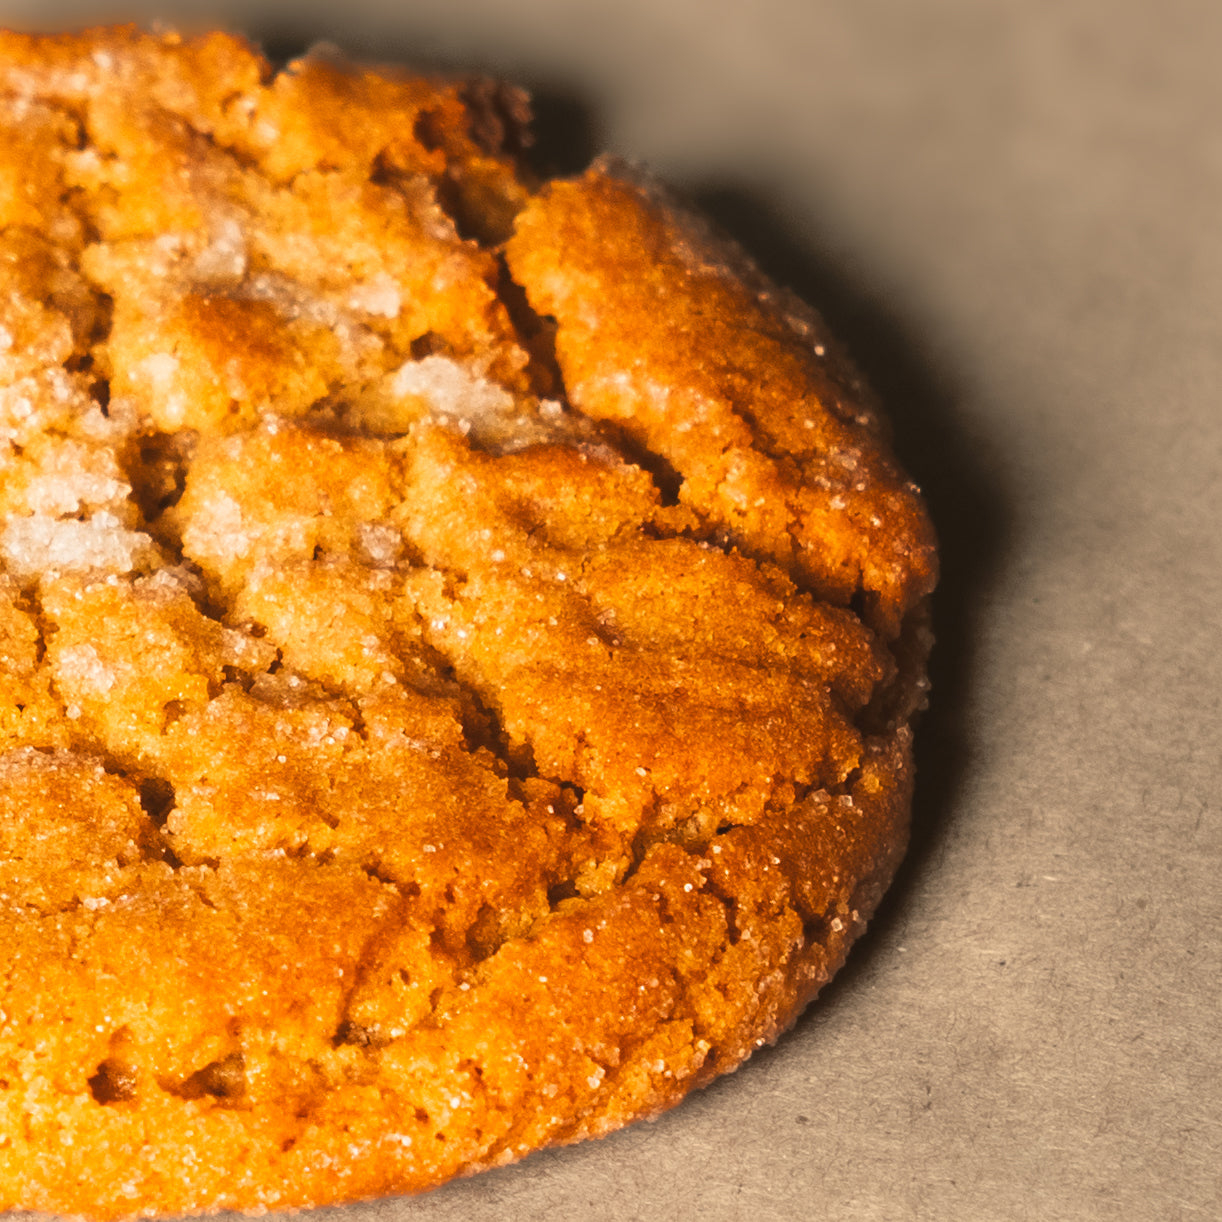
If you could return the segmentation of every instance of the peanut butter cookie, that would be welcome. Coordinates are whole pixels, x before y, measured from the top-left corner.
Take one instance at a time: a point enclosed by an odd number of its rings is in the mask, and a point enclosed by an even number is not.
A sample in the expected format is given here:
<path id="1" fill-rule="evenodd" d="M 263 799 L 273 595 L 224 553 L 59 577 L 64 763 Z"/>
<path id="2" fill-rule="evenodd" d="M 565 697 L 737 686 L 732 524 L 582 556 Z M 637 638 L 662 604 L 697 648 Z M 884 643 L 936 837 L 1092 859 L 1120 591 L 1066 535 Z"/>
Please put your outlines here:
<path id="1" fill-rule="evenodd" d="M 895 464 L 873 405 L 815 314 L 761 277 L 742 255 L 644 178 L 609 161 L 570 181 L 538 183 L 519 162 L 526 99 L 508 87 L 363 70 L 317 55 L 278 73 L 240 40 L 103 29 L 76 36 L 0 36 L 0 940 L 0 1205 L 104 1218 L 160 1212 L 299 1207 L 415 1190 L 658 1113 L 777 1036 L 838 967 L 886 886 L 905 844 L 911 786 L 910 717 L 923 698 L 926 604 L 936 576 L 932 534 L 917 491 Z"/>

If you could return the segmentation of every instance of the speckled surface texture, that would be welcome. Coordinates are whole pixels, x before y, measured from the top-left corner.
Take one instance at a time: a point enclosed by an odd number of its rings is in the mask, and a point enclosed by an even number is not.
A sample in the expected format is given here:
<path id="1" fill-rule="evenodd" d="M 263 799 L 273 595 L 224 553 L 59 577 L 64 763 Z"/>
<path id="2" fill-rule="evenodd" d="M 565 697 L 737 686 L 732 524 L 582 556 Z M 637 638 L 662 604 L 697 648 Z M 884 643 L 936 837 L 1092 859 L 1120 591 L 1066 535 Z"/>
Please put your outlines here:
<path id="1" fill-rule="evenodd" d="M 361 53 L 494 68 L 539 89 L 562 158 L 612 146 L 694 193 L 772 272 L 818 304 L 873 380 L 895 422 L 899 453 L 924 485 L 944 545 L 933 707 L 919 735 L 916 843 L 895 889 L 840 978 L 784 1041 L 659 1121 L 407 1200 L 347 1209 L 354 1220 L 535 1218 L 1198 1219 L 1222 1213 L 1222 1078 L 1216 1016 L 1222 927 L 1218 606 L 1222 588 L 1222 344 L 1218 46 L 1222 17 L 1207 3 L 926 4 L 676 3 L 383 3 L 353 0 L 345 5 L 158 5 L 159 16 L 230 21 L 287 54 L 323 37 Z M 6 3 L 0 16 L 19 25 L 153 14 L 154 8 Z"/>

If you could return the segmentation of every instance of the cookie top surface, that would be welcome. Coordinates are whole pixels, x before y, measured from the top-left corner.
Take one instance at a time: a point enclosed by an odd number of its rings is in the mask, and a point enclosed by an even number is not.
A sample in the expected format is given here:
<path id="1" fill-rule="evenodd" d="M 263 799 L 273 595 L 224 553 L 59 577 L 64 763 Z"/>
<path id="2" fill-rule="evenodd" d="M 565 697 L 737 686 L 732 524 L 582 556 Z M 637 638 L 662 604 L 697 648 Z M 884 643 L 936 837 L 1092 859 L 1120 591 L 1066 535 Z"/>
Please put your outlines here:
<path id="1" fill-rule="evenodd" d="M 776 1036 L 837 967 L 888 882 L 905 839 L 911 782 L 909 718 L 922 697 L 926 602 L 936 574 L 932 535 L 916 489 L 895 465 L 873 406 L 816 315 L 762 278 L 740 253 L 633 170 L 603 162 L 575 180 L 540 185 L 518 163 L 526 100 L 488 81 L 437 82 L 310 58 L 277 75 L 240 40 L 113 31 L 0 40 L 0 924 L 10 954 L 0 969 L 0 1205 L 91 1215 L 302 1206 L 414 1190 L 658 1112 Z"/>

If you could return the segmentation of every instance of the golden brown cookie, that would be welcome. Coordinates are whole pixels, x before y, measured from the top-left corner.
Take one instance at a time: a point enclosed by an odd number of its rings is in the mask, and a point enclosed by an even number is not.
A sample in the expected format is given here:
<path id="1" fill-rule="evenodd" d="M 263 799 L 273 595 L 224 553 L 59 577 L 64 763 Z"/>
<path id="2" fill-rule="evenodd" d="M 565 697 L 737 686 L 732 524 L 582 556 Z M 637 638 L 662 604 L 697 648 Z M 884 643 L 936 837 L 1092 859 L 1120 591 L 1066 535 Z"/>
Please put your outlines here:
<path id="1" fill-rule="evenodd" d="M 904 846 L 911 789 L 910 718 L 922 699 L 926 606 L 936 575 L 932 534 L 916 489 L 896 466 L 874 408 L 816 317 L 650 183 L 612 163 L 542 186 L 517 163 L 525 101 L 487 82 L 435 82 L 308 58 L 278 75 L 240 40 L 111 29 L 73 37 L 0 37 L 0 936 L 0 1205 L 108 1218 L 150 1212 L 298 1207 L 414 1190 L 657 1113 L 777 1036 L 838 967 L 885 888 Z"/>

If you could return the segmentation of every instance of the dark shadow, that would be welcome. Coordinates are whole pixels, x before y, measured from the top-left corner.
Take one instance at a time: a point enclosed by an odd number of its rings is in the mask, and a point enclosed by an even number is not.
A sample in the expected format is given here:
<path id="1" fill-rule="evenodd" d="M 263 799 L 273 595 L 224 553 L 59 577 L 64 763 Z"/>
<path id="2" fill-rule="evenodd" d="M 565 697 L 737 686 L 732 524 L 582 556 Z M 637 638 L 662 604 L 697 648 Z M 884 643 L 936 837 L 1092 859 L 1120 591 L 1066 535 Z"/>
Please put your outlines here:
<path id="1" fill-rule="evenodd" d="M 893 925 L 908 903 L 915 883 L 944 842 L 948 827 L 962 814 L 959 805 L 963 782 L 971 766 L 967 700 L 977 678 L 976 651 L 986 594 L 1006 561 L 1012 534 L 1011 500 L 987 457 L 973 452 L 966 439 L 954 374 L 940 366 L 917 337 L 917 328 L 885 302 L 871 296 L 807 240 L 803 240 L 760 197 L 747 188 L 717 184 L 689 191 L 690 198 L 751 254 L 770 277 L 817 307 L 877 393 L 893 428 L 894 444 L 901 462 L 923 488 L 939 538 L 942 574 L 933 605 L 933 625 L 937 642 L 930 663 L 932 696 L 919 724 L 915 745 L 917 776 L 910 850 L 871 924 L 872 931 Z M 856 953 L 821 998 L 820 1007 L 830 1005 L 860 971 L 869 954 Z M 866 938 L 866 947 L 877 939 L 877 932 Z"/>
<path id="2" fill-rule="evenodd" d="M 532 88 L 527 81 L 532 97 L 532 106 L 535 115 L 533 144 L 528 152 L 528 159 L 533 169 L 542 178 L 576 175 L 582 171 L 602 149 L 604 142 L 593 111 L 577 94 L 539 82 Z"/>
<path id="3" fill-rule="evenodd" d="M 320 36 L 307 38 L 287 29 L 279 27 L 265 27 L 261 29 L 253 28 L 243 29 L 243 33 L 261 50 L 277 72 L 281 70 L 291 61 L 303 55 L 318 41 Z"/>

